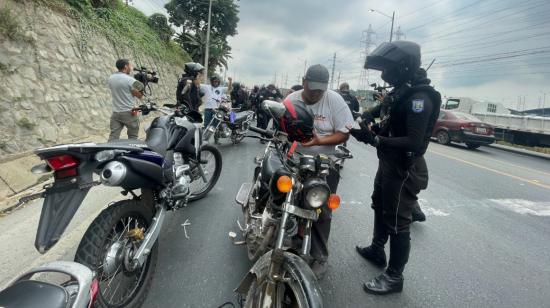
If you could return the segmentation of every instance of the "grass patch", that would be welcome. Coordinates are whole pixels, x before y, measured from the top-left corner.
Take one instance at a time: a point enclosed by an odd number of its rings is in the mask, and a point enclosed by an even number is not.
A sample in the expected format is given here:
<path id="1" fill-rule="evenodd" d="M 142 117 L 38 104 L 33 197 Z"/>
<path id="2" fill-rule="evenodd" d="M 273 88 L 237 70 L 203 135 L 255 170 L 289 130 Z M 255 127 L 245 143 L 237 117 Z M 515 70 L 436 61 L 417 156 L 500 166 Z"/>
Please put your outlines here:
<path id="1" fill-rule="evenodd" d="M 142 61 L 140 55 L 148 56 L 154 59 L 165 61 L 178 65 L 182 65 L 186 62 L 191 60 L 187 54 L 178 44 L 171 40 L 167 42 L 160 37 L 158 33 L 149 25 L 147 16 L 133 7 L 124 5 L 120 0 L 92 0 L 94 7 L 88 0 L 66 0 L 70 5 L 67 14 L 80 22 L 80 33 L 76 39 L 79 51 L 84 55 L 88 52 L 90 39 L 97 34 L 105 36 L 113 45 L 119 57 L 132 57 L 135 65 L 140 65 Z M 58 0 L 38 0 L 49 2 Z M 97 2 L 103 3 L 98 6 Z"/>
<path id="2" fill-rule="evenodd" d="M 512 147 L 519 148 L 523 149 L 537 152 L 545 154 L 550 154 L 550 147 L 536 147 L 538 146 L 533 147 L 520 145 L 514 144 L 504 141 L 496 141 L 497 144 L 499 144 Z"/>
<path id="3" fill-rule="evenodd" d="M 14 11 L 11 7 L 6 5 L 7 6 L 0 7 L 0 33 L 4 36 L 10 39 L 15 41 L 19 41 L 24 39 L 23 29 L 19 20 L 18 20 Z"/>

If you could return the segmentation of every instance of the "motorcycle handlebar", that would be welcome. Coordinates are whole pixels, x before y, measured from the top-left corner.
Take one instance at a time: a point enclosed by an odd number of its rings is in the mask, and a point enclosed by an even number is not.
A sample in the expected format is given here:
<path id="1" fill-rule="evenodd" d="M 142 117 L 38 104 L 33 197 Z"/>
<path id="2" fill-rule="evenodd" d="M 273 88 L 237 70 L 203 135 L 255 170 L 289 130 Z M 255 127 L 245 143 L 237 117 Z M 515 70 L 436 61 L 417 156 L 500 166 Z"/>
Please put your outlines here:
<path id="1" fill-rule="evenodd" d="M 272 138 L 274 137 L 274 133 L 271 131 L 266 130 L 251 126 L 250 128 L 249 126 L 249 130 L 257 133 L 263 136 L 264 137 L 268 138 Z"/>

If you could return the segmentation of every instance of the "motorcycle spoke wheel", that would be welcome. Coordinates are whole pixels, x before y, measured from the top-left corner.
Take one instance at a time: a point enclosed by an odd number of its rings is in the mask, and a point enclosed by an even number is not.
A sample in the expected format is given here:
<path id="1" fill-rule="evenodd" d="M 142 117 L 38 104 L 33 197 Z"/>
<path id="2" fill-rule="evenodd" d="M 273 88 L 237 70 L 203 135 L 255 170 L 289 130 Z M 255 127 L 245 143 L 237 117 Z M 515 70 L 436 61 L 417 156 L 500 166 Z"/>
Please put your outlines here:
<path id="1" fill-rule="evenodd" d="M 192 180 L 190 184 L 190 195 L 189 200 L 192 201 L 204 198 L 215 185 L 221 173 L 222 161 L 221 153 L 215 147 L 208 145 L 203 145 L 201 151 L 201 163 L 194 167 L 191 172 L 192 176 Z"/>
<path id="2" fill-rule="evenodd" d="M 75 256 L 75 261 L 85 265 L 97 273 L 99 284 L 99 292 L 95 307 L 137 307 L 142 304 L 150 288 L 154 274 L 159 245 L 155 243 L 145 261 L 141 267 L 132 267 L 131 261 L 143 239 L 144 234 L 151 224 L 153 214 L 140 202 L 135 200 L 122 200 L 106 208 L 91 224 L 80 243 Z"/>

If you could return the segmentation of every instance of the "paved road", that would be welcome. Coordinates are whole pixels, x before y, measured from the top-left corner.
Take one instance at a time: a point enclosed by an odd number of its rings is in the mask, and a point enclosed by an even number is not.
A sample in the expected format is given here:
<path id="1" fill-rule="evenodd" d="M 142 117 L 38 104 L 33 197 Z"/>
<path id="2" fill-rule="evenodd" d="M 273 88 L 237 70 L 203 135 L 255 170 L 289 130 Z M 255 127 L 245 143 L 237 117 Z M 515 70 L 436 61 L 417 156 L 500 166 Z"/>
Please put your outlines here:
<path id="1" fill-rule="evenodd" d="M 331 252 L 329 272 L 322 282 L 326 307 L 397 307 L 456 307 L 473 306 L 540 307 L 549 305 L 547 291 L 550 282 L 550 163 L 545 160 L 487 148 L 471 151 L 459 146 L 431 145 L 426 157 L 430 171 L 430 186 L 419 197 L 429 220 L 412 226 L 413 245 L 410 261 L 405 273 L 406 281 L 404 293 L 383 297 L 368 295 L 362 291 L 361 283 L 380 272 L 356 255 L 354 245 L 369 243 L 372 230 L 372 211 L 369 206 L 376 165 L 376 155 L 373 149 L 351 141 L 350 147 L 356 158 L 345 163 L 339 191 L 344 204 L 335 212 L 330 242 Z M 264 148 L 255 140 L 247 140 L 238 146 L 222 145 L 224 167 L 219 183 L 209 196 L 168 217 L 160 241 L 159 261 L 153 287 L 144 307 L 217 307 L 227 301 L 237 302 L 232 291 L 251 265 L 242 246 L 235 246 L 228 240 L 227 233 L 236 229 L 235 221 L 241 217 L 240 210 L 233 201 L 240 184 L 252 178 L 252 159 Z M 34 204 L 6 218 L 0 218 L 0 232 L 24 224 L 19 231 L 0 238 L 0 260 L 12 255 L 25 255 L 31 252 L 39 204 Z M 116 196 L 117 190 L 95 188 L 87 199 L 89 212 L 78 213 L 83 219 L 98 211 L 106 199 Z M 63 248 L 57 255 L 67 259 L 71 258 L 86 223 L 79 220 L 70 235 L 60 243 Z M 21 259 L 11 257 L 10 263 L 2 262 L 0 277 L 15 270 L 6 270 L 5 266 L 25 267 L 33 257 L 29 256 Z M 182 224 L 188 219 L 192 224 L 186 229 L 190 239 L 185 238 Z"/>

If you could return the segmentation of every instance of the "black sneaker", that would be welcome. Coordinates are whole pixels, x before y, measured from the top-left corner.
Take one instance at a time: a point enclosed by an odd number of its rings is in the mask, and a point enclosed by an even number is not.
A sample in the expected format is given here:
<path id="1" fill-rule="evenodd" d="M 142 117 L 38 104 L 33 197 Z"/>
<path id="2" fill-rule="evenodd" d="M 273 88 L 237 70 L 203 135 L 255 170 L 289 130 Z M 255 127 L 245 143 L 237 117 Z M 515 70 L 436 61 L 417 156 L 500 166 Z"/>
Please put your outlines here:
<path id="1" fill-rule="evenodd" d="M 322 280 L 324 277 L 328 269 L 328 264 L 326 261 L 324 262 L 316 260 L 314 260 L 311 266 L 312 271 L 313 271 L 317 278 L 317 280 Z"/>
<path id="2" fill-rule="evenodd" d="M 403 281 L 404 283 L 403 275 L 399 274 L 391 274 L 391 272 L 386 271 L 375 278 L 368 282 L 363 284 L 364 291 L 371 294 L 382 295 L 394 293 L 402 292 L 403 288 Z"/>

